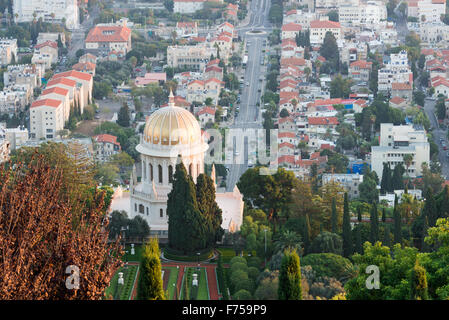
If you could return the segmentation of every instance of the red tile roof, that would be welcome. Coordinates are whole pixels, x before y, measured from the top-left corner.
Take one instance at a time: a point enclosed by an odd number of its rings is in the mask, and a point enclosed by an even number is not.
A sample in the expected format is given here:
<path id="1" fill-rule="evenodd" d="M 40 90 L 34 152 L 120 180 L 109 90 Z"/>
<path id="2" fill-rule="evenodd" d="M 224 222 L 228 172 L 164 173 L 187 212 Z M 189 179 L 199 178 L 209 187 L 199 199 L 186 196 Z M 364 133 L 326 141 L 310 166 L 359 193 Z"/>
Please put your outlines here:
<path id="1" fill-rule="evenodd" d="M 41 99 L 43 100 L 38 100 L 33 102 L 31 106 L 31 108 L 39 107 L 43 106 L 47 106 L 56 108 L 60 106 L 62 103 L 62 101 L 61 100 L 51 99 Z"/>
<path id="2" fill-rule="evenodd" d="M 282 142 L 284 143 L 280 143 L 278 146 L 278 149 L 280 149 L 284 147 L 290 148 L 291 149 L 295 149 L 295 146 L 293 144 L 286 142 Z"/>
<path id="3" fill-rule="evenodd" d="M 69 93 L 68 89 L 67 89 L 60 87 L 50 87 L 52 88 L 45 89 L 42 93 L 42 95 L 52 94 L 53 93 L 65 96 Z"/>
<path id="4" fill-rule="evenodd" d="M 284 24 L 282 27 L 282 31 L 286 31 L 289 32 L 291 31 L 298 32 L 302 30 L 302 26 L 300 24 L 292 23 L 287 23 L 289 24 Z"/>
<path id="5" fill-rule="evenodd" d="M 325 21 L 316 20 L 310 22 L 310 27 L 313 28 L 341 28 L 341 26 L 339 22 L 329 21 L 331 20 Z"/>
<path id="6" fill-rule="evenodd" d="M 392 83 L 392 90 L 411 90 L 412 88 L 412 86 L 408 83 Z"/>
<path id="7" fill-rule="evenodd" d="M 78 71 L 82 72 L 83 71 L 91 71 L 95 70 L 96 66 L 96 64 L 89 62 L 79 62 L 72 66 L 72 69 Z"/>
<path id="8" fill-rule="evenodd" d="M 363 69 L 371 69 L 372 65 L 372 62 L 368 62 L 364 60 L 359 60 L 352 62 L 350 65 L 350 67 L 357 67 Z"/>
<path id="9" fill-rule="evenodd" d="M 73 79 L 63 78 L 53 78 L 47 83 L 47 87 L 53 86 L 56 85 L 61 84 L 72 87 L 76 87 L 76 81 L 72 80 Z"/>
<path id="10" fill-rule="evenodd" d="M 37 49 L 43 48 L 44 47 L 49 46 L 55 49 L 59 48 L 58 47 L 57 43 L 53 41 L 48 40 L 46 41 L 36 45 L 35 46 L 34 48 Z"/>
<path id="11" fill-rule="evenodd" d="M 296 138 L 296 134 L 292 132 L 279 132 L 278 134 L 278 138 L 287 138 L 285 137 L 292 138 Z"/>
<path id="12" fill-rule="evenodd" d="M 109 134 L 101 134 L 93 137 L 93 139 L 97 142 L 102 142 L 109 143 L 120 146 L 120 144 L 121 143 L 117 142 L 117 137 Z"/>
<path id="13" fill-rule="evenodd" d="M 397 105 L 402 103 L 406 101 L 406 100 L 398 96 L 393 96 L 395 97 L 391 98 L 389 102 Z"/>
<path id="14" fill-rule="evenodd" d="M 85 42 L 128 42 L 131 36 L 131 31 L 128 27 L 122 26 L 96 26 L 89 31 L 88 35 L 85 40 Z"/>
<path id="15" fill-rule="evenodd" d="M 69 71 L 68 71 L 56 74 L 52 77 L 52 79 L 56 79 L 64 77 L 64 78 L 69 77 L 71 77 L 86 81 L 91 81 L 93 77 L 92 75 L 84 72 L 80 72 L 75 70 L 71 70 Z"/>
<path id="16" fill-rule="evenodd" d="M 197 113 L 198 116 L 203 114 L 207 114 L 206 113 L 211 115 L 215 115 L 216 111 L 215 109 L 207 106 L 203 108 Z"/>
<path id="17" fill-rule="evenodd" d="M 337 117 L 309 117 L 308 120 L 309 125 L 338 125 L 339 123 Z"/>

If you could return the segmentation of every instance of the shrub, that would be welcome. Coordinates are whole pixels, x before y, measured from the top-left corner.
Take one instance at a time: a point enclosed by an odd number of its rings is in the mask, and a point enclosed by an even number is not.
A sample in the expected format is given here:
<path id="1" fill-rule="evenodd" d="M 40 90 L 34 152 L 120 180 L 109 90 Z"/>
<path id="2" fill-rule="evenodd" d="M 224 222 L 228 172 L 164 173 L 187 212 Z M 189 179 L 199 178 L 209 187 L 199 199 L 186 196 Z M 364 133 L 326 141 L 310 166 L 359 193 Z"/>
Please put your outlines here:
<path id="1" fill-rule="evenodd" d="M 250 257 L 248 260 L 248 267 L 254 267 L 260 270 L 262 261 L 263 260 L 258 257 Z"/>
<path id="2" fill-rule="evenodd" d="M 257 277 L 258 277 L 260 272 L 259 271 L 256 267 L 249 267 L 247 270 L 247 271 L 249 278 L 255 281 L 256 281 Z"/>
<path id="3" fill-rule="evenodd" d="M 231 267 L 234 263 L 239 262 L 244 263 L 246 266 L 247 262 L 246 259 L 242 257 L 238 256 L 233 257 L 230 261 Z"/>
<path id="4" fill-rule="evenodd" d="M 239 262 L 237 262 L 231 265 L 231 273 L 233 273 L 238 270 L 243 270 L 241 271 L 247 272 L 248 270 L 248 268 L 246 264 Z"/>
<path id="5" fill-rule="evenodd" d="M 246 290 L 242 289 L 243 290 L 240 290 L 233 295 L 233 299 L 236 300 L 248 300 L 252 299 L 251 293 Z"/>
<path id="6" fill-rule="evenodd" d="M 315 272 L 317 277 L 333 277 L 340 281 L 344 282 L 350 278 L 354 275 L 354 267 L 348 259 L 338 255 L 331 253 L 312 253 L 302 258 L 301 263 L 303 266 L 310 265 Z"/>
<path id="7" fill-rule="evenodd" d="M 255 284 L 253 280 L 248 278 L 238 282 L 235 286 L 234 291 L 246 290 L 251 293 L 253 293 L 255 289 Z"/>

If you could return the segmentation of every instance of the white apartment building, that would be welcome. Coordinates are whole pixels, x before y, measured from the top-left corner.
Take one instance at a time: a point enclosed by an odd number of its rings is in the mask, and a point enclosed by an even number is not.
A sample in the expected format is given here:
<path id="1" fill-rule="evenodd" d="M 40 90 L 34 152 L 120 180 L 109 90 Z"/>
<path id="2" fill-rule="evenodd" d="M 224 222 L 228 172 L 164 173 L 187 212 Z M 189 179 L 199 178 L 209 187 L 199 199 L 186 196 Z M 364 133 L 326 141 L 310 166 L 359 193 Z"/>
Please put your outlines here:
<path id="1" fill-rule="evenodd" d="M 110 161 L 112 156 L 121 152 L 121 144 L 117 141 L 117 137 L 109 134 L 100 134 L 92 137 L 94 145 L 94 151 L 95 159 L 100 162 Z"/>
<path id="2" fill-rule="evenodd" d="M 176 13 L 186 14 L 190 14 L 194 13 L 199 10 L 203 9 L 205 1 L 206 0 L 174 0 L 173 12 Z"/>
<path id="3" fill-rule="evenodd" d="M 310 23 L 310 40 L 311 44 L 322 44 L 327 32 L 332 32 L 337 41 L 342 39 L 342 32 L 340 23 L 332 21 L 326 20 L 315 20 Z"/>
<path id="4" fill-rule="evenodd" d="M 427 139 L 426 131 L 421 127 L 415 127 L 411 125 L 402 125 L 396 126 L 390 123 L 381 123 L 380 130 L 380 139 L 379 146 L 372 146 L 371 163 L 371 169 L 376 172 L 380 180 L 382 178 L 383 166 L 384 163 L 389 163 L 392 170 L 398 164 L 402 164 L 406 170 L 408 175 L 412 177 L 420 176 L 422 173 L 421 167 L 423 163 L 430 164 L 430 146 Z M 404 161 L 404 156 L 407 154 L 412 155 L 412 162 L 408 169 Z"/>
<path id="5" fill-rule="evenodd" d="M 420 23 L 420 25 L 418 33 L 422 42 L 425 42 L 431 44 L 439 44 L 444 41 L 445 42 L 449 41 L 449 26 L 440 21 L 441 22 L 435 23 Z"/>
<path id="6" fill-rule="evenodd" d="M 194 46 L 169 46 L 167 49 L 167 64 L 171 67 L 175 67 L 186 68 L 191 70 L 202 71 L 210 60 L 212 54 L 215 58 L 217 55 L 217 48 L 206 44 L 198 44 Z"/>
<path id="7" fill-rule="evenodd" d="M 15 84 L 3 88 L 0 92 L 0 113 L 7 113 L 11 115 L 23 110 L 24 110 L 26 105 L 30 103 L 30 100 L 33 92 L 28 84 Z"/>
<path id="8" fill-rule="evenodd" d="M 64 109 L 61 100 L 49 99 L 44 99 L 33 102 L 30 108 L 30 133 L 31 139 L 39 140 L 42 139 L 52 139 L 56 137 L 61 129 L 62 131 L 64 127 Z"/>
<path id="9" fill-rule="evenodd" d="M 413 81 L 413 73 L 412 73 L 408 63 L 407 51 L 403 50 L 396 54 L 390 54 L 390 60 L 384 66 L 384 67 L 378 70 L 378 90 L 382 92 L 390 92 L 392 88 L 392 83 L 406 83 L 411 84 Z"/>
<path id="10" fill-rule="evenodd" d="M 3 66 L 9 65 L 13 60 L 17 62 L 17 39 L 11 39 L 1 38 L 0 41 L 0 64 Z"/>
<path id="11" fill-rule="evenodd" d="M 123 24 L 99 24 L 90 30 L 85 40 L 85 46 L 86 50 L 92 52 L 100 54 L 104 56 L 114 51 L 119 57 L 123 57 L 132 49 L 131 38 L 131 29 L 126 26 L 126 20 Z"/>
<path id="12" fill-rule="evenodd" d="M 385 4 L 379 1 L 370 1 L 364 2 L 360 1 L 357 5 L 351 4 L 347 5 L 343 5 L 338 8 L 339 18 L 339 22 L 343 24 L 352 25 L 373 25 L 378 24 L 382 21 L 387 20 L 387 13 Z"/>
<path id="13" fill-rule="evenodd" d="M 418 18 L 418 21 L 425 22 L 438 23 L 442 20 L 440 19 L 441 15 L 446 13 L 446 0 L 420 0 L 418 1 L 408 1 L 408 16 L 414 17 Z"/>
<path id="14" fill-rule="evenodd" d="M 5 87 L 10 85 L 17 84 L 29 84 L 32 89 L 41 85 L 41 79 L 44 73 L 44 69 L 38 65 L 23 64 L 21 65 L 9 65 L 5 71 L 3 75 L 3 79 Z"/>
<path id="15" fill-rule="evenodd" d="M 75 29 L 79 27 L 79 17 L 78 0 L 13 0 L 13 15 L 15 18 L 15 22 L 30 22 L 42 18 L 44 22 L 55 23 L 61 23 L 65 20 L 65 25 L 70 29 Z"/>
<path id="16" fill-rule="evenodd" d="M 2 163 L 8 161 L 9 161 L 10 157 L 9 155 L 10 153 L 10 143 L 6 138 L 6 134 L 3 128 L 1 126 L 0 129 L 0 163 Z"/>
<path id="17" fill-rule="evenodd" d="M 326 174 L 328 173 L 322 175 L 322 184 L 325 185 L 331 182 L 335 182 L 340 184 L 345 190 L 348 194 L 349 199 L 353 199 L 359 197 L 359 192 L 358 187 L 363 181 L 363 175 L 357 174 Z"/>
<path id="18" fill-rule="evenodd" d="M 14 150 L 21 147 L 21 146 L 25 145 L 29 138 L 29 134 L 27 128 L 21 126 L 14 128 L 6 128 L 6 123 L 0 123 L 0 132 L 3 130 L 4 135 L 5 139 L 9 142 L 10 146 L 10 150 Z"/>

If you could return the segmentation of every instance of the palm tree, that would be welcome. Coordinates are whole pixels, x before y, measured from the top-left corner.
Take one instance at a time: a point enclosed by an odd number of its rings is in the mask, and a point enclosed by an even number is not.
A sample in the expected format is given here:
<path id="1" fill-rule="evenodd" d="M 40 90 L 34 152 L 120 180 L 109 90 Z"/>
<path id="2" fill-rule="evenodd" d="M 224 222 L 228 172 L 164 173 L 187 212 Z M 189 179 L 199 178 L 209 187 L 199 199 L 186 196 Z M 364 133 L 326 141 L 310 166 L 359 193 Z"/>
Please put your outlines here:
<path id="1" fill-rule="evenodd" d="M 413 155 L 411 154 L 406 154 L 403 156 L 403 160 L 406 166 L 407 170 L 407 177 L 409 174 L 409 167 L 412 163 L 413 159 Z"/>
<path id="2" fill-rule="evenodd" d="M 287 230 L 285 231 L 284 231 L 274 243 L 276 251 L 280 251 L 282 252 L 285 250 L 294 250 L 298 252 L 302 251 L 302 245 L 301 238 L 296 232 Z"/>

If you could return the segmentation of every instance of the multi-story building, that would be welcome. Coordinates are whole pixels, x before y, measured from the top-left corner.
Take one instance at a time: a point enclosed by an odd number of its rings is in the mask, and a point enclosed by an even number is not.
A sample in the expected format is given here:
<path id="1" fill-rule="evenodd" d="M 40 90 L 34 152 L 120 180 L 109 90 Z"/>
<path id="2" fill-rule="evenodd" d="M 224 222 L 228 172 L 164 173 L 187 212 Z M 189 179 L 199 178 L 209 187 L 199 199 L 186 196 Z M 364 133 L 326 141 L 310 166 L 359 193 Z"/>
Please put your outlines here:
<path id="1" fill-rule="evenodd" d="M 13 15 L 15 19 L 15 22 L 31 22 L 42 18 L 44 22 L 53 23 L 61 23 L 65 21 L 65 25 L 70 29 L 75 29 L 79 27 L 79 17 L 78 0 L 13 0 Z"/>
<path id="2" fill-rule="evenodd" d="M 33 58 L 35 54 L 37 56 L 41 55 L 50 55 L 51 59 L 50 61 L 50 65 L 56 63 L 58 60 L 58 46 L 56 42 L 50 41 L 49 40 L 35 45 L 34 49 L 34 53 Z"/>
<path id="3" fill-rule="evenodd" d="M 109 161 L 113 155 L 117 154 L 121 152 L 121 144 L 117 141 L 117 137 L 109 134 L 101 134 L 93 137 L 94 147 L 94 153 L 96 160 L 102 162 Z"/>
<path id="4" fill-rule="evenodd" d="M 349 199 L 359 198 L 359 191 L 358 187 L 363 181 L 363 175 L 358 174 L 326 174 L 328 173 L 322 175 L 322 184 L 325 185 L 331 182 L 335 182 L 340 184 L 345 190 L 348 194 Z"/>
<path id="5" fill-rule="evenodd" d="M 167 49 L 167 64 L 171 67 L 175 68 L 177 67 L 184 68 L 197 71 L 203 70 L 209 61 L 211 56 L 217 56 L 217 48 L 209 45 L 203 44 L 199 44 L 194 46 L 169 46 Z"/>
<path id="6" fill-rule="evenodd" d="M 327 20 L 315 20 L 310 23 L 310 40 L 311 44 L 322 44 L 327 32 L 331 32 L 337 40 L 342 40 L 342 34 L 340 22 L 336 22 Z"/>
<path id="7" fill-rule="evenodd" d="M 281 33 L 281 38 L 282 40 L 289 39 L 295 39 L 296 35 L 300 33 L 302 29 L 302 27 L 300 24 L 292 23 L 287 23 L 282 26 Z"/>
<path id="8" fill-rule="evenodd" d="M 396 54 L 391 54 L 389 60 L 384 66 L 384 67 L 378 70 L 378 91 L 385 92 L 391 92 L 392 88 L 392 83 L 398 83 L 413 84 L 413 73 L 412 73 L 408 63 L 407 51 L 403 50 Z"/>
<path id="9" fill-rule="evenodd" d="M 376 172 L 380 180 L 382 178 L 383 164 L 388 163 L 392 170 L 398 164 L 402 164 L 406 170 L 406 174 L 412 177 L 416 177 L 422 175 L 422 163 L 430 164 L 430 147 L 425 130 L 421 127 L 409 125 L 402 125 L 396 126 L 390 123 L 381 123 L 380 132 L 379 146 L 372 146 L 371 163 L 371 169 Z M 412 161 L 407 165 L 404 160 L 404 155 L 412 155 Z"/>
<path id="10" fill-rule="evenodd" d="M 408 16 L 418 18 L 419 21 L 424 22 L 428 22 L 437 23 L 441 21 L 441 15 L 444 15 L 446 12 L 446 0 L 412 0 L 408 2 Z"/>
<path id="11" fill-rule="evenodd" d="M 79 107 L 82 114 L 85 106 L 91 103 L 92 99 L 93 83 L 93 78 L 92 74 L 77 71 L 73 70 L 68 71 L 56 74 L 52 78 L 52 80 L 56 80 L 62 78 L 63 78 L 75 81 L 77 85 Z"/>
<path id="12" fill-rule="evenodd" d="M 379 1 L 369 1 L 365 2 L 359 1 L 357 5 L 350 4 L 346 5 L 343 5 L 338 8 L 339 18 L 339 22 L 346 25 L 373 25 L 378 24 L 382 21 L 387 20 L 387 13 L 386 9 L 385 4 Z"/>
<path id="13" fill-rule="evenodd" d="M 191 103 L 196 102 L 204 102 L 208 98 L 212 98 L 213 104 L 217 104 L 221 90 L 224 86 L 224 82 L 221 81 L 215 78 L 212 78 L 204 81 L 200 80 L 195 80 L 188 84 L 187 89 L 187 96 L 186 100 Z"/>
<path id="14" fill-rule="evenodd" d="M 175 32 L 176 30 L 176 35 L 178 38 L 189 37 L 194 37 L 198 36 L 198 26 L 197 22 L 177 22 Z"/>
<path id="15" fill-rule="evenodd" d="M 33 102 L 30 108 L 30 131 L 31 139 L 41 140 L 42 139 L 54 139 L 58 134 L 60 130 L 63 130 L 64 126 L 64 108 L 61 100 L 49 99 L 44 99 Z"/>
<path id="16" fill-rule="evenodd" d="M 97 53 L 103 56 L 106 56 L 113 52 L 120 58 L 125 57 L 127 53 L 132 49 L 131 38 L 131 29 L 127 27 L 126 22 L 120 25 L 116 24 L 99 24 L 90 30 L 85 40 L 85 46 L 86 50 L 93 53 Z"/>
<path id="17" fill-rule="evenodd" d="M 17 61 L 17 39 L 9 39 L 1 38 L 0 41 L 0 64 L 3 66 L 9 65 L 13 61 Z"/>
<path id="18" fill-rule="evenodd" d="M 5 86 L 16 84 L 29 84 L 32 90 L 36 87 L 41 86 L 41 79 L 44 73 L 44 69 L 37 65 L 21 64 L 23 65 L 9 65 L 3 75 L 3 81 Z"/>
<path id="19" fill-rule="evenodd" d="M 349 77 L 355 80 L 356 81 L 363 81 L 365 82 L 369 81 L 370 74 L 372 69 L 372 62 L 368 62 L 364 60 L 358 60 L 356 61 L 351 63 L 349 67 L 348 73 Z"/>
<path id="20" fill-rule="evenodd" d="M 2 163 L 8 161 L 9 161 L 10 157 L 9 155 L 10 153 L 10 143 L 6 138 L 6 133 L 3 127 L 0 127 L 0 163 Z"/>

